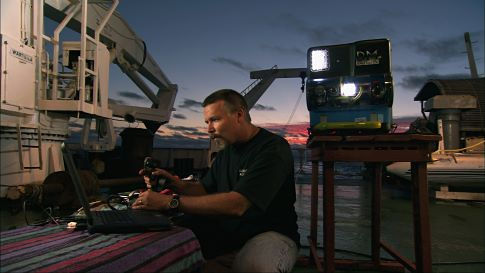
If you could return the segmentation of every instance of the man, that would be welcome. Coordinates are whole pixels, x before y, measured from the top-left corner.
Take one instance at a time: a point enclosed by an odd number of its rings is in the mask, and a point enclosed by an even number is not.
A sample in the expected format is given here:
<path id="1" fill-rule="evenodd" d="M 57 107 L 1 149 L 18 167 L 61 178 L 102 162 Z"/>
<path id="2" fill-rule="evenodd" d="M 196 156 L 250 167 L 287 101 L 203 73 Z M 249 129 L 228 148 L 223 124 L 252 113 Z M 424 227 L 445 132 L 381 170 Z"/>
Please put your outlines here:
<path id="1" fill-rule="evenodd" d="M 134 204 L 133 208 L 164 210 L 174 210 L 182 212 L 188 216 L 179 224 L 191 228 L 199 239 L 204 256 L 210 264 L 212 260 L 217 262 L 217 257 L 229 257 L 233 254 L 234 261 L 228 259 L 233 271 L 246 272 L 290 272 L 298 255 L 299 239 L 296 213 L 294 208 L 295 196 L 293 160 L 290 148 L 285 139 L 251 123 L 247 104 L 242 96 L 234 90 L 222 89 L 211 94 L 203 102 L 205 120 L 211 138 L 221 139 L 228 145 L 218 153 L 210 169 L 199 183 L 186 183 L 164 170 L 157 169 L 154 174 L 163 176 L 170 180 L 170 187 L 180 195 L 169 196 L 149 191 L 143 192 Z"/>

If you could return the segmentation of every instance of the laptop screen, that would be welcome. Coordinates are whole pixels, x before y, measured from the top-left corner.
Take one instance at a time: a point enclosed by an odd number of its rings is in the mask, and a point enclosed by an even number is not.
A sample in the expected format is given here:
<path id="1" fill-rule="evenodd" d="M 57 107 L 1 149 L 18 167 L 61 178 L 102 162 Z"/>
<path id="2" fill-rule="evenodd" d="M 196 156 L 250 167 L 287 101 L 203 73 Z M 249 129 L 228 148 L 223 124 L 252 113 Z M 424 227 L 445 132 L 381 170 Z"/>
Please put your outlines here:
<path id="1" fill-rule="evenodd" d="M 65 167 L 68 169 L 68 173 L 71 177 L 76 193 L 79 199 L 85 213 L 88 223 L 91 224 L 93 223 L 93 218 L 90 210 L 90 206 L 79 175 L 72 156 L 65 143 L 63 143 L 62 148 L 64 163 Z"/>

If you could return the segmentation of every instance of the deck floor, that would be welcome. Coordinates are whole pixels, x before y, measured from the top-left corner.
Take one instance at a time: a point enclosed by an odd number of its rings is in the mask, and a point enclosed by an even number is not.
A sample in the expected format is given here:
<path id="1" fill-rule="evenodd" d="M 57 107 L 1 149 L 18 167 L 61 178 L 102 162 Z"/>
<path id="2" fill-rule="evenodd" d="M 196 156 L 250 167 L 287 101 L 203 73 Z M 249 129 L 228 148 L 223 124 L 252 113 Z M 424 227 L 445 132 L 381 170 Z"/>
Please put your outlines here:
<path id="1" fill-rule="evenodd" d="M 485 202 L 439 201 L 430 198 L 429 211 L 430 216 L 433 272 L 485 272 Z M 335 181 L 335 256 L 339 259 L 349 259 L 364 260 L 369 259 L 371 242 L 371 183 L 366 181 L 359 175 L 346 175 Z M 383 188 L 381 223 L 381 239 L 389 244 L 407 258 L 414 260 L 414 249 L 411 194 L 406 184 L 396 185 L 383 182 Z M 299 217 L 298 221 L 302 244 L 301 255 L 308 255 L 309 251 L 307 239 L 310 223 L 310 196 L 311 188 L 309 184 L 296 184 L 297 201 L 295 205 Z M 320 197 L 319 202 L 318 235 L 318 245 L 322 247 L 323 231 L 322 201 Z M 309 272 L 316 271 L 315 267 L 303 267 L 297 264 L 293 272 Z M 300 176 L 301 183 L 310 178 L 308 172 Z M 384 259 L 393 259 L 382 249 L 381 254 Z M 322 196 L 322 186 L 319 185 L 319 196 Z M 321 247 L 318 251 L 323 254 Z"/>

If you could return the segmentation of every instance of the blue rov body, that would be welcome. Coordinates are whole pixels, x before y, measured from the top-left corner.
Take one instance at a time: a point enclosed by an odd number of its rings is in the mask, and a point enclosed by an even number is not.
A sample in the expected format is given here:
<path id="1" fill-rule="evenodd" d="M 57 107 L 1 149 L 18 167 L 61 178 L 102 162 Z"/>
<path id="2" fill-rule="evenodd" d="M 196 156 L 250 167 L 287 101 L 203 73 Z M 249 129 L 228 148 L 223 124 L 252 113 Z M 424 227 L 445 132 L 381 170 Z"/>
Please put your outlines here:
<path id="1" fill-rule="evenodd" d="M 308 66 L 306 87 L 307 101 L 307 107 L 310 113 L 310 129 L 314 131 L 369 130 L 389 131 L 392 123 L 393 83 L 391 73 L 390 50 L 390 42 L 386 39 L 360 41 L 349 44 L 315 47 L 308 49 Z"/>

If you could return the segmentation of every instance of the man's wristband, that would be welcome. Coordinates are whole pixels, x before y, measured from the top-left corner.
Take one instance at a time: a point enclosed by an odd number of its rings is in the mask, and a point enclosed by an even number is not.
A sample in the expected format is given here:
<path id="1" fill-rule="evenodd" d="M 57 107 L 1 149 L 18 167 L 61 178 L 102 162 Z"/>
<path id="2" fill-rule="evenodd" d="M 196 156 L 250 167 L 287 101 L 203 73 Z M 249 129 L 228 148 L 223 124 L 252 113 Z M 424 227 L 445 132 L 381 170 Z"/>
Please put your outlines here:
<path id="1" fill-rule="evenodd" d="M 180 196 L 177 194 L 172 194 L 172 198 L 168 205 L 170 211 L 173 212 L 177 212 L 180 204 Z"/>

